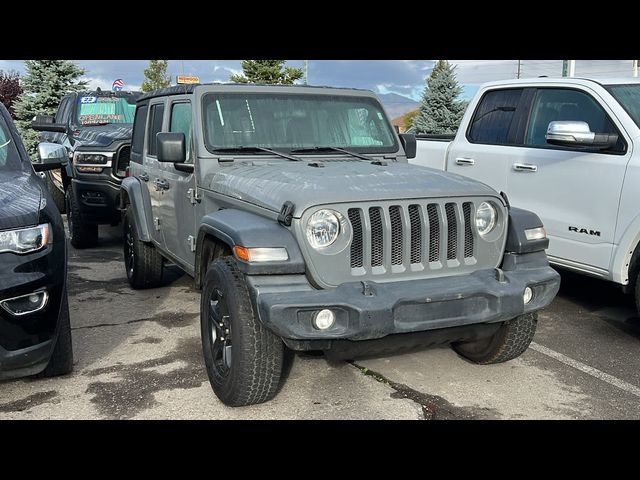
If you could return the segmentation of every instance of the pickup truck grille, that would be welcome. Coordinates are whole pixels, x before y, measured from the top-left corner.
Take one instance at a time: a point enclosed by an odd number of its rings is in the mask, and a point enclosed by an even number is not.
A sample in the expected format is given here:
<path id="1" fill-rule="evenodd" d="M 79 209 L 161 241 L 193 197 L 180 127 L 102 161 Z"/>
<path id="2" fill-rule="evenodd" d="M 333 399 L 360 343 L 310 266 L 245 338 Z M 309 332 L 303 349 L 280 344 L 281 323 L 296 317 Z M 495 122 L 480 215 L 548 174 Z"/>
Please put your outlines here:
<path id="1" fill-rule="evenodd" d="M 125 145 L 120 148 L 114 158 L 113 168 L 113 172 L 117 177 L 124 178 L 126 173 L 126 169 L 130 164 L 130 145 Z"/>
<path id="2" fill-rule="evenodd" d="M 443 206 L 435 203 L 423 204 L 410 204 L 406 206 L 392 205 L 383 211 L 381 207 L 370 207 L 366 210 L 359 208 L 348 209 L 348 216 L 353 232 L 353 239 L 350 249 L 351 256 L 350 261 L 351 269 L 381 267 L 385 264 L 407 266 L 437 262 L 446 263 L 447 259 L 462 261 L 466 258 L 473 258 L 475 241 L 471 221 L 472 202 L 455 203 L 450 201 Z M 363 223 L 368 220 L 371 234 L 365 239 Z M 391 242 L 387 250 L 390 258 L 385 262 L 385 241 Z M 370 261 L 365 263 L 365 252 L 370 249 Z M 423 250 L 423 238 L 429 238 L 427 248 Z M 389 235 L 385 236 L 384 230 L 390 231 Z"/>

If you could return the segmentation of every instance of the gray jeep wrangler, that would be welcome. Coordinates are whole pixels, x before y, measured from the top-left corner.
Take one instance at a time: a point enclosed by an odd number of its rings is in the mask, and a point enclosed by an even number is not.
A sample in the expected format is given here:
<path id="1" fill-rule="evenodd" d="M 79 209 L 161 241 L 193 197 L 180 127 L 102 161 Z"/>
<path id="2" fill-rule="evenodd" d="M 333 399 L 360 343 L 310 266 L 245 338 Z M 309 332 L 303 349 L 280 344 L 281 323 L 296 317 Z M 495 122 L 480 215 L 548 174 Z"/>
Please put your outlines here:
<path id="1" fill-rule="evenodd" d="M 525 352 L 536 330 L 536 311 L 549 304 L 559 289 L 559 275 L 549 267 L 545 251 L 549 241 L 537 215 L 509 206 L 507 198 L 483 184 L 457 175 L 407 164 L 415 154 L 415 137 L 396 134 L 374 93 L 360 90 L 297 86 L 218 85 L 181 85 L 148 93 L 138 99 L 133 132 L 130 169 L 120 188 L 125 234 L 124 257 L 129 282 L 134 289 L 161 285 L 164 262 L 172 262 L 193 277 L 201 293 L 201 334 L 206 369 L 215 394 L 227 405 L 237 406 L 265 402 L 276 395 L 282 371 L 284 348 L 321 351 L 339 358 L 351 358 L 394 349 L 448 342 L 464 358 L 483 364 L 505 362 Z"/>

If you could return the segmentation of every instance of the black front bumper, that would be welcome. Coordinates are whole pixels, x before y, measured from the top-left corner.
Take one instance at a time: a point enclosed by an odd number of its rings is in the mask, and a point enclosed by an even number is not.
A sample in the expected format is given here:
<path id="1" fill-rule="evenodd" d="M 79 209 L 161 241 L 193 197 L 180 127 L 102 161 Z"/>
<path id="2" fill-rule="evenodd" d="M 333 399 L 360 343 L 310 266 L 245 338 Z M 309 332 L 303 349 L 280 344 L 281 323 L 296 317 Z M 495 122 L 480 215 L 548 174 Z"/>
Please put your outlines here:
<path id="1" fill-rule="evenodd" d="M 87 224 L 117 224 L 120 220 L 119 200 L 120 192 L 120 184 L 108 179 L 102 180 L 98 178 L 90 180 L 74 178 L 72 179 L 73 191 L 77 205 L 79 206 L 81 222 Z"/>
<path id="2" fill-rule="evenodd" d="M 40 372 L 45 368 L 52 352 L 58 331 L 58 319 L 66 284 L 66 240 L 60 216 L 52 201 L 47 207 L 52 217 L 41 216 L 43 223 L 48 221 L 52 226 L 52 239 L 49 245 L 39 252 L 23 255 L 8 253 L 0 253 L 0 301 L 17 297 L 46 289 L 49 295 L 49 299 L 44 309 L 27 315 L 17 316 L 11 314 L 0 306 L 0 379 L 12 378 L 30 375 Z"/>
<path id="3" fill-rule="evenodd" d="M 483 270 L 467 275 L 388 283 L 362 282 L 349 282 L 330 290 L 317 290 L 310 286 L 305 277 L 300 275 L 282 276 L 248 276 L 253 301 L 257 308 L 260 319 L 265 326 L 281 337 L 297 341 L 297 349 L 304 349 L 304 342 L 308 342 L 308 349 L 329 348 L 331 340 L 367 340 L 381 338 L 392 334 L 416 332 L 506 321 L 546 306 L 551 302 L 559 289 L 560 277 L 548 264 L 544 251 L 513 257 L 508 264 L 515 268 L 509 271 Z M 336 323 L 330 328 L 321 332 L 313 326 L 314 313 L 327 307 L 336 313 Z M 533 300 L 524 305 L 523 293 L 526 286 L 533 288 Z"/>

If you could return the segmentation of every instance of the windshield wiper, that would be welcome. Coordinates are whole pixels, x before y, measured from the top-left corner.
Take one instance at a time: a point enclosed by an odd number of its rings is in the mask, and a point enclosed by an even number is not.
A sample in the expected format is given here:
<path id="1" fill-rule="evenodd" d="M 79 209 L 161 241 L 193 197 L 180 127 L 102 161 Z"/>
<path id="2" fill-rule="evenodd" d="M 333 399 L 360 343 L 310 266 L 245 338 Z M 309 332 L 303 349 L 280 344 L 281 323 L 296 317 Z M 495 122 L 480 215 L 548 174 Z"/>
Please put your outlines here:
<path id="1" fill-rule="evenodd" d="M 81 125 L 82 127 L 89 126 L 101 126 L 106 125 L 112 123 L 110 122 L 96 122 L 94 123 L 85 123 Z"/>
<path id="2" fill-rule="evenodd" d="M 344 149 L 338 147 L 330 146 L 317 146 L 315 147 L 296 149 L 291 150 L 292 153 L 307 153 L 325 151 L 334 151 L 338 152 L 345 153 L 359 159 L 365 160 L 370 162 L 375 160 L 374 158 L 357 153 Z"/>
<path id="3" fill-rule="evenodd" d="M 225 153 L 244 152 L 265 152 L 273 154 L 292 161 L 304 161 L 297 157 L 273 150 L 268 148 L 255 146 L 237 146 L 235 147 L 229 147 L 213 148 L 212 150 L 215 152 Z"/>

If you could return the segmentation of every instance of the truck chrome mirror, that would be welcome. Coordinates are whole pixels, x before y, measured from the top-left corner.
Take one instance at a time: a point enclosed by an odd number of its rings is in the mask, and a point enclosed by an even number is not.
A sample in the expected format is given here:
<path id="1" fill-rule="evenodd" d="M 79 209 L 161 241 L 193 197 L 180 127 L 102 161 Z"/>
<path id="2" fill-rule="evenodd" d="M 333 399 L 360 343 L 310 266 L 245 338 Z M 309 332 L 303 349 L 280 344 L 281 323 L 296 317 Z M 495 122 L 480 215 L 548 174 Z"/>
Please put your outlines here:
<path id="1" fill-rule="evenodd" d="M 38 146 L 38 156 L 37 160 L 32 161 L 34 169 L 39 172 L 56 168 L 60 168 L 62 164 L 68 162 L 68 158 L 67 149 L 63 145 L 45 142 L 41 142 Z"/>
<path id="2" fill-rule="evenodd" d="M 588 123 L 581 121 L 554 121 L 549 124 L 545 138 L 548 144 L 569 147 L 580 147 L 604 149 L 614 147 L 618 139 L 618 134 L 595 133 L 590 130 Z"/>

